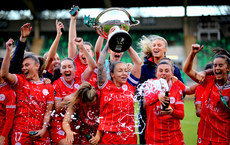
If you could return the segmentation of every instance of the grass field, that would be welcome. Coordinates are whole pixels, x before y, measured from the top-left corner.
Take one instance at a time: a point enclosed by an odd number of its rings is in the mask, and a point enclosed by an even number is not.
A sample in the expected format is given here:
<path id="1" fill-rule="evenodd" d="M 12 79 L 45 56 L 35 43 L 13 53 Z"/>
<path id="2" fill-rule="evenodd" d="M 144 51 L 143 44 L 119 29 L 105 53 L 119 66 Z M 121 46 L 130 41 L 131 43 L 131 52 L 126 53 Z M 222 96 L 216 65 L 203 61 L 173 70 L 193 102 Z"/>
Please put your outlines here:
<path id="1" fill-rule="evenodd" d="M 196 115 L 195 111 L 195 107 L 194 102 L 191 98 L 190 100 L 185 100 L 184 106 L 185 116 L 183 120 L 181 121 L 181 125 L 182 131 L 184 135 L 184 140 L 186 145 L 195 145 L 197 141 L 197 130 L 199 119 Z M 138 109 L 135 110 L 136 113 L 139 112 Z M 137 108 L 138 104 L 135 104 Z M 139 136 L 138 138 L 138 144 L 139 142 Z"/>
<path id="2" fill-rule="evenodd" d="M 182 131 L 184 135 L 185 144 L 188 145 L 192 145 L 196 144 L 197 140 L 197 131 L 198 123 L 200 118 L 197 117 L 195 112 L 195 108 L 194 101 L 192 100 L 185 100 L 184 108 L 185 112 L 185 116 L 183 120 L 181 121 L 181 125 Z"/>

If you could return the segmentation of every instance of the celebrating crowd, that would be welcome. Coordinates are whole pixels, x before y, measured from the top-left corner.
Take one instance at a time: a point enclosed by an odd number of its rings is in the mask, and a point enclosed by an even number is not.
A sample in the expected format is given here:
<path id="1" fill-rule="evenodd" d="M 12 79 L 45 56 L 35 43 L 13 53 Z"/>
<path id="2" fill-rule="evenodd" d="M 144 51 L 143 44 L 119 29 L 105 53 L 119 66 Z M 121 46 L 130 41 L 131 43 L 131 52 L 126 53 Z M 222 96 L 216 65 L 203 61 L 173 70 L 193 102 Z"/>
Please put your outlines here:
<path id="1" fill-rule="evenodd" d="M 63 23 L 56 20 L 56 25 L 57 35 L 48 52 L 43 57 L 35 55 L 34 53 L 25 51 L 27 39 L 30 35 L 32 28 L 28 22 L 21 27 L 21 35 L 14 50 L 13 48 L 14 40 L 10 38 L 6 43 L 6 50 L 5 57 L 0 59 L 0 145 L 19 145 L 36 144 L 40 145 L 49 144 L 59 145 L 74 144 L 137 144 L 137 135 L 139 135 L 140 144 L 179 145 L 185 145 L 180 122 L 184 117 L 184 98 L 186 94 L 195 94 L 196 113 L 200 120 L 197 133 L 198 133 L 197 144 L 202 145 L 230 145 L 230 103 L 229 99 L 230 93 L 230 80 L 228 76 L 230 69 L 230 55 L 225 49 L 215 49 L 213 52 L 214 59 L 209 68 L 199 73 L 192 68 L 194 57 L 205 47 L 198 44 L 193 44 L 183 69 L 188 76 L 198 84 L 189 87 L 184 84 L 178 67 L 166 56 L 168 45 L 167 41 L 163 37 L 152 35 L 147 37 L 143 36 L 140 40 L 139 45 L 142 49 L 144 56 L 144 64 L 135 50 L 131 46 L 127 51 L 133 63 L 120 62 L 123 52 L 115 52 L 110 49 L 107 41 L 103 49 L 102 49 L 104 38 L 100 35 L 97 41 L 95 47 L 90 43 L 77 36 L 76 27 L 76 22 L 79 11 L 76 9 L 76 15 L 70 15 L 69 37 L 68 48 L 68 56 L 60 60 L 57 50 L 60 39 L 62 35 Z M 139 102 L 140 111 L 137 119 L 135 119 L 135 108 L 139 104 L 135 101 Z M 114 30 L 112 26 L 110 33 Z M 109 53 L 109 59 L 106 58 Z M 95 61 L 93 58 L 95 54 Z"/>

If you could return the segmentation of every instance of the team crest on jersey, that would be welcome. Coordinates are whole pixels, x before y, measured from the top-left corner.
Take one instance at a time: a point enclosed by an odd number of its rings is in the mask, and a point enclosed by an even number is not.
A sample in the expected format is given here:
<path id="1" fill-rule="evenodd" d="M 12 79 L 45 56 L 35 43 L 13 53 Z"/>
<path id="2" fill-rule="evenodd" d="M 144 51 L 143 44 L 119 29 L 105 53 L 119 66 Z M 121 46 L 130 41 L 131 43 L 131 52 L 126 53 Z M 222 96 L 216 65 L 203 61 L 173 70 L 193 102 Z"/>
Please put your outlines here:
<path id="1" fill-rule="evenodd" d="M 63 130 L 59 130 L 57 133 L 60 135 L 65 135 L 65 132 Z"/>
<path id="2" fill-rule="evenodd" d="M 122 90 L 127 91 L 128 87 L 127 85 L 122 85 Z"/>
<path id="3" fill-rule="evenodd" d="M 227 96 L 223 96 L 223 97 L 227 103 L 229 101 L 229 97 Z"/>
<path id="4" fill-rule="evenodd" d="M 4 101 L 5 99 L 5 95 L 4 94 L 0 94 L 0 101 Z"/>
<path id="5" fill-rule="evenodd" d="M 175 98 L 174 97 L 170 97 L 170 104 L 176 103 L 175 102 Z"/>
<path id="6" fill-rule="evenodd" d="M 49 91 L 47 89 L 43 89 L 42 93 L 43 91 L 43 95 L 45 95 L 45 96 L 49 94 Z"/>
<path id="7" fill-rule="evenodd" d="M 74 84 L 74 86 L 77 90 L 79 88 L 79 84 Z"/>

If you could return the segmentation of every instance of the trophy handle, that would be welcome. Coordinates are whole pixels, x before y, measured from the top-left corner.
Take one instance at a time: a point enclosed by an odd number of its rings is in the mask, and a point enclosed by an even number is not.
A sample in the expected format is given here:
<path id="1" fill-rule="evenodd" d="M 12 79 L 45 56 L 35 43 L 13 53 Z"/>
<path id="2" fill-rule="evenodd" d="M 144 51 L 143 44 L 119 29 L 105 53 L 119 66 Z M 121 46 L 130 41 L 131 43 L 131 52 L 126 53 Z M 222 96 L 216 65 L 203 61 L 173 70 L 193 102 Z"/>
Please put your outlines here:
<path id="1" fill-rule="evenodd" d="M 97 20 L 105 13 L 112 10 L 119 10 L 125 12 L 123 13 L 127 13 L 125 14 L 129 17 L 130 21 L 130 25 L 132 26 L 135 26 L 139 24 L 140 22 L 141 21 L 137 20 L 133 17 L 124 9 L 116 7 L 112 7 L 114 8 L 109 8 L 103 11 L 96 17 L 95 21 L 99 21 Z"/>
<path id="2" fill-rule="evenodd" d="M 86 26 L 96 28 L 95 23 L 95 18 L 90 18 L 90 15 L 86 16 L 87 15 L 84 15 L 84 19 L 83 22 Z"/>
<path id="3" fill-rule="evenodd" d="M 130 15 L 127 17 L 129 17 L 132 23 L 131 22 L 131 26 L 135 26 L 139 24 L 140 22 L 140 21 L 135 19 L 135 18 Z"/>

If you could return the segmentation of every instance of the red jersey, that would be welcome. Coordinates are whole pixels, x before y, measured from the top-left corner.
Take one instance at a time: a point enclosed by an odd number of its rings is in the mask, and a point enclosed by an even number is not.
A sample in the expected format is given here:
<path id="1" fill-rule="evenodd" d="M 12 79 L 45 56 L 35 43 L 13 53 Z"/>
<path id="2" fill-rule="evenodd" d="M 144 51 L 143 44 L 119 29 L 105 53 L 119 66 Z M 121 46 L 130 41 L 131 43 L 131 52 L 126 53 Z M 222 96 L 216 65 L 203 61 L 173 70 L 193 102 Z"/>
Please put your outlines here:
<path id="1" fill-rule="evenodd" d="M 195 91 L 195 103 L 194 101 L 195 105 L 197 104 L 201 104 L 201 101 L 203 97 L 203 94 L 204 90 L 202 85 L 201 85 L 197 86 L 197 87 Z"/>
<path id="2" fill-rule="evenodd" d="M 206 76 L 206 78 L 203 84 L 202 85 L 204 88 L 204 93 L 202 101 L 202 105 L 201 109 L 200 120 L 198 127 L 198 144 L 199 142 L 199 138 L 209 141 L 224 143 L 230 144 L 230 109 L 227 108 L 222 102 L 220 98 L 220 94 L 219 92 L 222 88 L 218 86 L 219 85 L 215 83 L 215 76 Z M 228 86 L 225 86 L 221 94 L 225 98 L 226 102 L 230 105 L 229 97 L 230 95 L 230 85 L 226 85 Z"/>
<path id="3" fill-rule="evenodd" d="M 19 75 L 15 74 L 16 78 L 16 81 L 14 86 L 17 98 L 17 107 L 15 115 L 14 124 L 13 128 L 17 130 L 19 130 L 24 133 L 28 133 L 30 131 L 38 130 L 42 129 L 43 122 L 46 111 L 47 103 L 49 103 L 53 104 L 54 102 L 54 93 L 53 86 L 50 84 L 45 85 L 43 81 L 38 81 L 38 82 L 26 80 L 24 76 L 25 75 Z"/>
<path id="4" fill-rule="evenodd" d="M 70 85 L 65 81 L 63 77 L 61 77 L 53 83 L 53 84 L 55 91 L 55 100 L 59 100 L 61 101 L 68 95 L 73 93 L 77 91 L 77 90 L 80 86 L 82 82 L 82 80 L 80 76 L 76 76 L 72 84 Z M 57 114 L 57 113 L 54 114 L 52 118 L 52 125 L 55 121 L 55 123 L 62 124 L 62 121 L 64 117 L 65 113 L 65 111 L 62 112 Z"/>
<path id="5" fill-rule="evenodd" d="M 73 59 L 75 63 L 76 67 L 76 71 L 75 75 L 77 76 L 81 76 L 81 75 L 85 70 L 87 67 L 87 65 L 81 63 L 80 57 L 78 53 Z"/>
<path id="6" fill-rule="evenodd" d="M 9 85 L 6 84 L 8 83 L 2 83 L 4 84 L 0 84 L 0 136 L 3 136 L 7 138 L 12 127 L 13 123 L 14 116 L 16 107 L 16 96 L 13 89 L 11 89 Z"/>
<path id="7" fill-rule="evenodd" d="M 97 67 L 94 71 L 94 72 L 91 77 L 89 81 L 89 82 L 93 87 L 97 89 L 98 88 L 97 83 Z"/>
<path id="8" fill-rule="evenodd" d="M 77 54 L 76 57 L 73 58 L 76 66 L 76 69 L 75 76 L 82 76 L 82 75 L 87 67 L 87 65 L 81 63 L 79 56 L 79 54 Z M 97 88 L 97 69 L 95 69 L 94 72 L 91 77 L 89 81 L 90 84 L 96 88 Z"/>
<path id="9" fill-rule="evenodd" d="M 117 132 L 122 131 L 120 132 L 127 131 L 134 132 L 135 130 L 134 115 L 134 93 L 136 88 L 133 84 L 137 85 L 139 79 L 136 78 L 131 74 L 128 78 L 127 82 L 120 87 L 121 88 L 118 87 L 112 82 L 108 80 L 100 89 L 101 89 L 100 113 L 99 121 L 100 120 L 98 131 L 99 130 L 114 132 Z"/>
<path id="10" fill-rule="evenodd" d="M 93 134 L 91 135 L 95 136 L 98 128 L 99 122 L 99 115 L 100 107 L 99 105 L 100 101 L 100 97 L 92 104 L 84 104 L 80 103 L 80 105 L 76 106 L 76 110 L 77 114 L 79 114 L 80 118 L 79 116 L 80 123 L 79 121 L 80 126 L 80 130 L 79 128 L 81 139 L 81 144 L 89 144 L 89 143 L 86 138 L 85 135 L 89 134 Z"/>
<path id="11" fill-rule="evenodd" d="M 100 109 L 99 102 L 100 104 L 99 100 L 100 101 L 98 98 L 97 100 L 94 104 L 86 105 L 84 103 L 84 105 L 80 103 L 78 110 L 77 108 L 78 113 L 80 116 L 81 123 L 85 125 L 92 126 L 96 126 L 98 125 L 99 121 L 98 118 L 99 120 L 99 109 L 100 111 L 99 107 Z M 97 131 L 97 126 L 96 128 Z"/>
<path id="12" fill-rule="evenodd" d="M 151 88 L 154 90 L 145 90 L 145 97 L 147 105 L 146 109 L 147 117 L 147 123 L 145 135 L 146 143 L 149 144 L 166 144 L 177 143 L 181 144 L 181 143 L 183 139 L 183 134 L 181 131 L 181 127 L 180 120 L 183 119 L 184 115 L 184 101 L 182 100 L 183 96 L 181 88 L 183 87 L 176 85 L 176 83 L 173 83 L 169 91 L 170 96 L 170 105 L 173 110 L 173 113 L 169 115 L 161 115 L 161 103 L 158 98 L 158 94 L 161 92 L 155 88 Z M 184 85 L 183 89 L 187 88 Z"/>
<path id="13" fill-rule="evenodd" d="M 70 86 L 64 79 L 64 77 L 61 77 L 53 83 L 53 84 L 55 91 L 55 101 L 60 100 L 58 101 L 62 101 L 66 96 L 71 94 L 77 91 L 77 90 L 80 86 L 82 81 L 80 76 L 76 76 L 78 77 L 75 77 L 73 82 Z M 65 138 L 65 133 L 62 127 L 62 124 L 65 113 L 65 110 L 62 110 L 64 111 L 58 113 L 54 112 L 54 114 L 52 114 L 51 128 L 50 129 L 51 138 L 54 144 L 56 144 L 61 140 Z M 74 136 L 78 138 L 75 140 L 79 140 L 79 138 L 78 136 Z M 78 144 L 80 142 L 74 142 Z M 78 121 L 74 121 L 77 122 L 78 124 Z M 72 123 L 71 126 L 73 125 Z"/>

